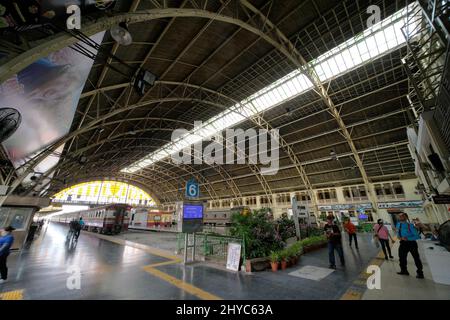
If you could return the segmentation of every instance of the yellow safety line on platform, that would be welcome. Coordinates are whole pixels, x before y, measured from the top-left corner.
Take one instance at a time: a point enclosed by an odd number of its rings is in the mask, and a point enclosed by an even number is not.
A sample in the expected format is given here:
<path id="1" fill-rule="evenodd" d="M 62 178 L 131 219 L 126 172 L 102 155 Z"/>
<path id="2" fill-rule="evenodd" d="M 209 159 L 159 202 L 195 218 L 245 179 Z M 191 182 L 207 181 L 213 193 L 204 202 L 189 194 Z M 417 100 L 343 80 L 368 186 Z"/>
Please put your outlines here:
<path id="1" fill-rule="evenodd" d="M 154 267 L 149 266 L 142 268 L 147 272 L 185 291 L 201 299 L 206 300 L 222 300 L 221 298 L 205 291 L 197 287 L 185 282 L 170 275 L 154 268 Z"/>
<path id="2" fill-rule="evenodd" d="M 21 289 L 23 290 L 18 290 L 6 292 L 0 293 L 0 300 L 22 300 L 23 298 L 23 291 L 25 290 Z"/>
<path id="3" fill-rule="evenodd" d="M 86 233 L 97 237 L 114 243 L 139 249 L 151 254 L 165 258 L 171 260 L 165 262 L 157 263 L 143 267 L 143 270 L 185 291 L 204 300 L 222 300 L 220 297 L 216 296 L 190 284 L 178 279 L 170 275 L 159 270 L 155 269 L 155 267 L 167 265 L 180 263 L 182 260 L 178 257 L 167 252 L 156 248 L 126 240 L 114 238 L 110 236 L 103 235 L 92 233 Z"/>
<path id="4" fill-rule="evenodd" d="M 341 296 L 340 300 L 361 300 L 364 293 L 367 289 L 362 292 L 359 290 L 355 290 L 355 289 L 351 287 Z M 366 282 L 368 278 L 369 278 L 371 274 L 367 273 L 366 270 L 363 270 L 357 279 L 353 281 L 352 285 L 359 286 L 365 286 L 367 282 Z M 385 261 L 383 252 L 381 251 L 380 251 L 375 258 L 374 258 L 370 261 L 369 265 L 374 265 L 381 266 L 381 264 Z"/>
<path id="5" fill-rule="evenodd" d="M 165 262 L 157 263 L 143 267 L 145 268 L 150 267 L 154 267 L 152 268 L 166 265 L 181 263 L 183 261 L 180 259 L 175 259 L 177 260 L 173 260 Z"/>
<path id="6" fill-rule="evenodd" d="M 140 249 L 151 254 L 152 254 L 172 260 L 178 260 L 180 259 L 176 256 L 171 254 L 163 250 L 146 245 L 122 239 L 114 238 L 110 236 L 103 235 L 94 233 L 85 233 L 91 235 L 92 235 L 105 240 L 118 244 L 135 248 Z"/>

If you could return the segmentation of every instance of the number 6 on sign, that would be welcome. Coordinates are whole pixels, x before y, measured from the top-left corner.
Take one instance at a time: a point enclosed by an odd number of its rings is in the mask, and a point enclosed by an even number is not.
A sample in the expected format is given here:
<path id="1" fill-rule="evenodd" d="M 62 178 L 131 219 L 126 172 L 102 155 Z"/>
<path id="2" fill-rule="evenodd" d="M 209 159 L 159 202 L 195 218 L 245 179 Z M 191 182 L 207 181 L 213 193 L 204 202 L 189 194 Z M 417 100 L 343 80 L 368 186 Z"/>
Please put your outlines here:
<path id="1" fill-rule="evenodd" d="M 198 198 L 199 196 L 199 188 L 198 183 L 194 180 L 192 179 L 188 181 L 186 185 L 186 197 L 191 198 Z"/>

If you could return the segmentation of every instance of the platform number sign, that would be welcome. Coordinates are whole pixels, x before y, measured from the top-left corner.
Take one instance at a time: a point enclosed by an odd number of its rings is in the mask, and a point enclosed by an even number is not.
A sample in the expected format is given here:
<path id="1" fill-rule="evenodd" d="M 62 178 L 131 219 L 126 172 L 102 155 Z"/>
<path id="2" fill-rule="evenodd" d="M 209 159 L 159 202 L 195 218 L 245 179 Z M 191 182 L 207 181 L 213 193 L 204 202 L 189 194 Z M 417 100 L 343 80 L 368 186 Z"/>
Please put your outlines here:
<path id="1" fill-rule="evenodd" d="M 186 184 L 186 197 L 189 198 L 198 198 L 200 192 L 198 183 L 193 179 L 190 179 Z"/>

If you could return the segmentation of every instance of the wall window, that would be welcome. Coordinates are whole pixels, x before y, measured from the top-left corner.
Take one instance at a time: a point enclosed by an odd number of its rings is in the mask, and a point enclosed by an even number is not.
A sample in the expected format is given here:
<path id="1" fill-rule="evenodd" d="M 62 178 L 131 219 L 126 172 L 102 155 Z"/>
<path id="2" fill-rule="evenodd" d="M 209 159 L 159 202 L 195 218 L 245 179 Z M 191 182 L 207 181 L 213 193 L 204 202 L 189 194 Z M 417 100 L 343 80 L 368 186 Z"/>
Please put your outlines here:
<path id="1" fill-rule="evenodd" d="M 34 209 L 30 208 L 5 207 L 4 207 L 0 207 L 0 228 L 4 228 L 8 226 L 12 226 L 16 229 L 25 229 L 27 226 L 28 220 L 32 213 Z"/>
<path id="2" fill-rule="evenodd" d="M 233 206 L 242 206 L 242 202 L 243 203 L 241 198 L 239 199 L 234 199 L 233 202 Z"/>
<path id="3" fill-rule="evenodd" d="M 361 198 L 363 198 L 367 199 L 367 193 L 365 187 L 366 186 L 360 186 L 359 189 L 360 194 Z"/>
<path id="4" fill-rule="evenodd" d="M 324 190 L 321 190 L 317 191 L 317 197 L 320 203 L 321 202 L 325 202 L 329 203 L 334 201 L 337 200 L 336 191 L 335 189 L 328 189 Z"/>
<path id="5" fill-rule="evenodd" d="M 256 197 L 247 197 L 245 201 L 248 206 L 256 205 Z"/>
<path id="6" fill-rule="evenodd" d="M 395 182 L 394 184 L 393 182 L 393 187 L 395 195 L 397 196 L 404 197 L 405 195 L 404 190 L 402 186 L 399 182 Z"/>
<path id="7" fill-rule="evenodd" d="M 290 195 L 288 194 L 277 194 L 276 198 L 276 202 L 279 204 L 289 204 L 290 202 Z"/>
<path id="8" fill-rule="evenodd" d="M 223 200 L 222 201 L 222 207 L 230 207 L 231 203 L 231 200 L 229 199 L 225 199 Z"/>
<path id="9" fill-rule="evenodd" d="M 377 184 L 373 187 L 375 188 L 375 192 L 377 196 L 382 197 L 384 195 L 382 186 L 378 184 Z"/>
<path id="10" fill-rule="evenodd" d="M 213 201 L 213 207 L 215 208 L 219 208 L 220 206 L 220 201 Z"/>
<path id="11" fill-rule="evenodd" d="M 261 195 L 260 200 L 261 205 L 269 204 L 269 198 L 266 196 L 262 196 Z"/>
<path id="12" fill-rule="evenodd" d="M 98 204 L 103 203 L 125 203 L 133 205 L 134 204 L 144 204 L 150 206 L 154 206 L 155 202 L 148 193 L 139 188 L 120 181 L 92 181 L 90 182 L 78 184 L 63 190 L 53 196 L 53 202 L 62 202 L 66 201 L 75 203 L 80 202 L 85 202 Z"/>
<path id="13" fill-rule="evenodd" d="M 392 188 L 390 183 L 387 183 L 383 185 L 384 194 L 387 196 L 389 196 L 393 195 L 393 193 Z"/>
<path id="14" fill-rule="evenodd" d="M 343 195 L 346 200 L 351 201 L 352 197 L 350 191 L 351 190 L 347 187 L 343 189 Z"/>

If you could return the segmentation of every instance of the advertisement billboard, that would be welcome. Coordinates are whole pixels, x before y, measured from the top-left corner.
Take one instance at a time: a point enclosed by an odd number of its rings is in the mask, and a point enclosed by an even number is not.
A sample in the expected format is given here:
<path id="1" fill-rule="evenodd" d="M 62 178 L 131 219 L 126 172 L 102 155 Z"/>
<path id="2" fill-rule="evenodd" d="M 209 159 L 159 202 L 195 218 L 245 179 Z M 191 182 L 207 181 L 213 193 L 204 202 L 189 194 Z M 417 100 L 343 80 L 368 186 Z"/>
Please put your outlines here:
<path id="1" fill-rule="evenodd" d="M 14 166 L 18 167 L 43 149 L 69 132 L 82 90 L 94 61 L 69 48 L 65 48 L 36 61 L 11 78 L 0 84 L 0 107 L 11 107 L 17 109 L 22 117 L 22 122 L 17 131 L 2 144 Z M 59 155 L 63 149 L 62 145 L 55 153 L 47 158 L 35 168 L 35 172 L 44 172 L 54 166 L 59 161 Z M 90 38 L 98 43 L 102 42 L 104 31 Z M 0 50 L 0 59 L 7 54 Z"/>

